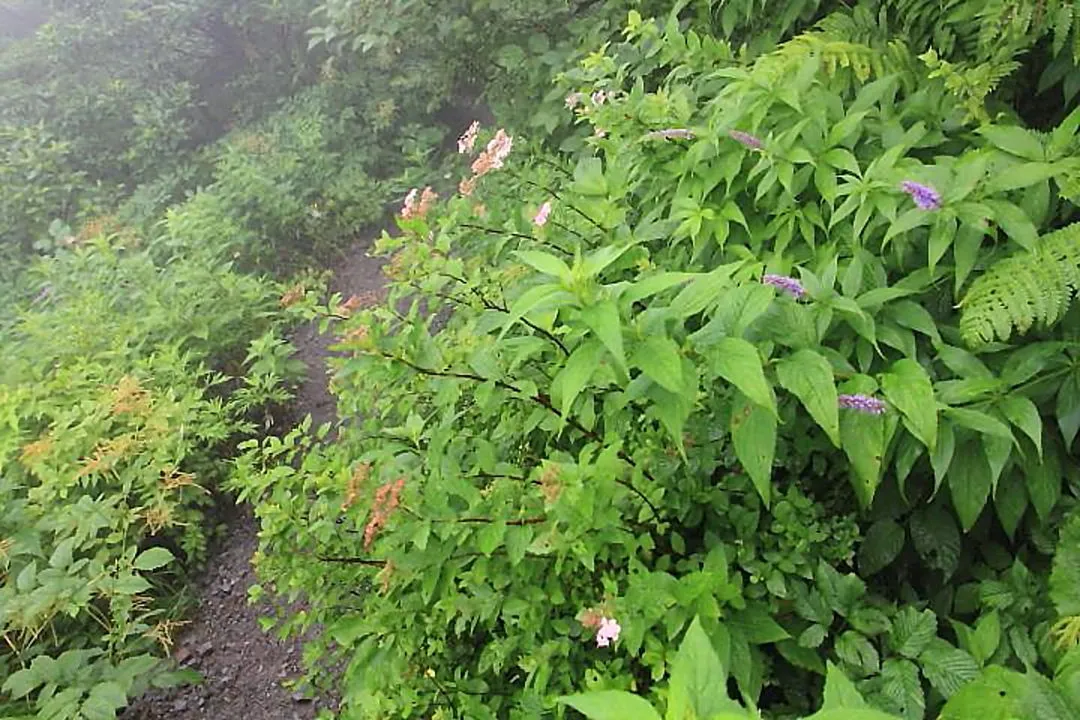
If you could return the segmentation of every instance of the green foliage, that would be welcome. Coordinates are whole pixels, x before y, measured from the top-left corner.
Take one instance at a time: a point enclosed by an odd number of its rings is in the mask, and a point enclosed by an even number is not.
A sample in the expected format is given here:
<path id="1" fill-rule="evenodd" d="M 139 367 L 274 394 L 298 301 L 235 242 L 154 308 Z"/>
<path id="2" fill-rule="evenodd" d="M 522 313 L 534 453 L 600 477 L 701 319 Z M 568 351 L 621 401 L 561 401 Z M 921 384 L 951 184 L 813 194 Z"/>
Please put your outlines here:
<path id="1" fill-rule="evenodd" d="M 304 615 L 279 617 L 282 632 L 325 630 L 310 648 L 313 667 L 341 666 L 345 714 L 486 718 L 559 713 L 562 695 L 581 711 L 611 714 L 623 703 L 650 717 L 633 692 L 672 704 L 679 660 L 667 651 L 699 617 L 744 703 L 782 718 L 812 714 L 830 662 L 850 677 L 870 709 L 835 709 L 921 719 L 943 710 L 989 666 L 1049 673 L 1062 655 L 1047 639 L 1053 619 L 1045 573 L 1052 529 L 1075 499 L 1071 449 L 1080 421 L 1080 397 L 1070 316 L 1029 343 L 963 349 L 967 299 L 1003 256 L 1037 250 L 1073 219 L 1074 122 L 1070 117 L 1045 136 L 1005 119 L 970 130 L 974 105 L 992 107 L 1016 88 L 1002 83 L 960 89 L 915 60 L 923 49 L 888 31 L 889 12 L 872 2 L 845 9 L 809 4 L 783 21 L 781 37 L 832 10 L 816 27 L 778 45 L 739 52 L 707 31 L 716 18 L 699 2 L 656 22 L 631 12 L 622 40 L 591 36 L 563 72 L 531 127 L 557 130 L 550 138 L 506 137 L 486 131 L 449 180 L 466 179 L 458 191 L 431 179 L 442 200 L 413 204 L 376 249 L 388 256 L 389 298 L 340 320 L 331 305 L 320 312 L 340 339 L 333 384 L 345 422 L 331 443 L 329 426 L 250 444 L 233 482 L 263 523 L 260 569 L 267 583 L 308 604 Z M 948 63 L 989 62 L 958 32 Z M 623 626 L 618 642 L 598 649 L 592 641 L 604 617 Z"/>
<path id="2" fill-rule="evenodd" d="M 149 251 L 137 249 L 134 235 L 94 236 L 34 266 L 34 301 L 23 301 L 0 333 L 6 354 L 0 380 L 0 591 L 1 675 L 5 677 L 0 711 L 6 716 L 33 717 L 109 718 L 152 682 L 160 685 L 182 680 L 155 656 L 170 647 L 177 624 L 168 594 L 182 570 L 177 561 L 197 562 L 206 544 L 201 515 L 223 472 L 221 459 L 230 441 L 254 433 L 257 408 L 282 399 L 281 386 L 291 369 L 274 359 L 275 344 L 258 336 L 275 330 L 274 288 L 265 282 L 238 274 L 227 265 L 175 255 L 167 267 L 155 264 Z M 236 354 L 253 340 L 252 351 L 242 365 Z"/>
<path id="3" fill-rule="evenodd" d="M 1050 327 L 1064 316 L 1080 283 L 1080 224 L 1074 224 L 1043 237 L 1032 251 L 1024 251 L 994 264 L 989 270 L 974 281 L 964 298 L 960 329 L 966 343 L 973 346 L 991 342 L 996 339 L 1008 340 L 1014 328 L 1023 334 L 1035 326 Z"/>

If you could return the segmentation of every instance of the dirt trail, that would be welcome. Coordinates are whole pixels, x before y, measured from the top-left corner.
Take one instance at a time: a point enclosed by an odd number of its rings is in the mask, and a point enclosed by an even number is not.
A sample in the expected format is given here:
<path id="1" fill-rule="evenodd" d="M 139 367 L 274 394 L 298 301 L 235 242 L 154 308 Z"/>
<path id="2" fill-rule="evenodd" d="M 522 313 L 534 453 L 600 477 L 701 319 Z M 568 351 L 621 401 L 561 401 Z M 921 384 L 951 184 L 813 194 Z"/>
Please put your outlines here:
<path id="1" fill-rule="evenodd" d="M 181 666 L 193 668 L 205 676 L 204 683 L 165 691 L 154 691 L 136 701 L 121 716 L 122 720 L 311 720 L 318 713 L 319 703 L 283 685 L 301 674 L 301 642 L 282 642 L 259 629 L 258 618 L 269 614 L 269 605 L 248 605 L 247 589 L 257 581 L 250 560 L 257 547 L 257 523 L 248 506 L 227 509 L 228 531 L 209 555 L 206 574 L 197 582 L 198 609 L 178 638 L 173 654 Z M 297 419 L 311 413 L 315 425 L 336 419 L 335 402 L 328 390 L 327 362 L 333 338 L 320 335 L 315 324 L 300 329 L 292 339 L 309 372 L 294 401 Z M 336 264 L 330 290 L 344 296 L 384 292 L 382 261 L 367 256 L 368 242 L 351 247 Z"/>

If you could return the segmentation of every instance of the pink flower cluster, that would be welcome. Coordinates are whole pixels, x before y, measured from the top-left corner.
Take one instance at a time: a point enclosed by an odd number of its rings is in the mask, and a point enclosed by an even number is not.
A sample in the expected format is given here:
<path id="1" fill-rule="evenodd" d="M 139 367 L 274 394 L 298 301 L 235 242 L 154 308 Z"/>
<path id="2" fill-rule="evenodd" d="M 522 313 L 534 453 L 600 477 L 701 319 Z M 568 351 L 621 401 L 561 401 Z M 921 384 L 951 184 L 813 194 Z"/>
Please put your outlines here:
<path id="1" fill-rule="evenodd" d="M 403 219 L 422 218 L 430 211 L 434 203 L 438 199 L 438 195 L 429 186 L 424 188 L 422 192 L 417 188 L 413 188 L 407 195 L 404 201 L 400 215 Z"/>
<path id="2" fill-rule="evenodd" d="M 621 627 L 615 619 L 604 617 L 600 621 L 600 626 L 596 634 L 596 639 L 597 647 L 608 647 L 612 642 L 617 642 L 621 631 Z"/>
<path id="3" fill-rule="evenodd" d="M 383 484 L 376 490 L 370 518 L 364 530 L 364 549 L 369 549 L 379 531 L 385 526 L 394 510 L 399 506 L 400 496 L 405 484 L 405 478 L 403 477 L 395 481 Z"/>
<path id="4" fill-rule="evenodd" d="M 512 149 L 513 139 L 504 129 L 499 129 L 483 151 L 476 158 L 471 165 L 472 175 L 461 180 L 459 184 L 459 193 L 464 196 L 469 196 L 473 193 L 478 179 L 493 170 L 502 168 Z M 464 154 L 472 152 L 474 147 L 480 127 L 478 122 L 474 121 L 459 139 L 458 144 L 459 153 Z"/>
<path id="5" fill-rule="evenodd" d="M 511 151 L 513 138 L 506 133 L 504 129 L 499 129 L 494 137 L 488 144 L 486 148 L 472 164 L 472 170 L 475 177 L 480 177 L 495 169 L 501 169 L 505 160 Z"/>

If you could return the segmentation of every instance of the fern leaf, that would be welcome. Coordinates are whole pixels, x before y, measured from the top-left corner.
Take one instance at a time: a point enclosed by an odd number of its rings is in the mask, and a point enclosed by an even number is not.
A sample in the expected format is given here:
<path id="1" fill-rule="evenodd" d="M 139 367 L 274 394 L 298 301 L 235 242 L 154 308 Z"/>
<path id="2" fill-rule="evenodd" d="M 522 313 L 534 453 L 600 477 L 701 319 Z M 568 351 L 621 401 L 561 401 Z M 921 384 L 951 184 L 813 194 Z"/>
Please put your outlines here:
<path id="1" fill-rule="evenodd" d="M 990 342 L 995 339 L 1008 340 L 1014 330 L 1022 334 L 1036 325 L 1048 327 L 1062 319 L 1080 285 L 1080 222 L 1042 237 L 1036 250 L 1022 252 L 998 261 L 974 282 L 961 304 L 960 330 L 965 342 L 972 346 Z"/>

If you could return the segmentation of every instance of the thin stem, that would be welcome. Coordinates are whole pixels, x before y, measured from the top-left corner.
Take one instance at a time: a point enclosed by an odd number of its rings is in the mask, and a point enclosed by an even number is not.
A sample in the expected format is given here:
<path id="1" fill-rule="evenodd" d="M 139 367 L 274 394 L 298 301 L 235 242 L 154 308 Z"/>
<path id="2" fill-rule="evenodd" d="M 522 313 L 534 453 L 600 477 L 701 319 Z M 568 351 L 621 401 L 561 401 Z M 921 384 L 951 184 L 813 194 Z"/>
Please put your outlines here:
<path id="1" fill-rule="evenodd" d="M 513 384 L 500 380 L 495 380 L 475 374 L 450 371 L 441 371 L 425 368 L 398 356 L 381 354 L 384 358 L 400 362 L 415 371 L 426 375 L 470 380 L 478 382 L 494 382 L 497 386 L 515 393 L 543 407 L 594 442 L 602 443 L 603 439 L 598 433 L 587 428 L 575 418 L 564 414 L 552 405 L 549 396 L 542 394 L 532 395 L 525 393 Z M 616 482 L 634 492 L 652 512 L 654 519 L 659 520 L 658 510 L 645 494 L 629 481 L 616 478 Z M 620 449 L 617 454 L 622 460 L 635 469 L 640 469 L 644 476 L 655 484 L 656 480 L 647 469 L 640 467 L 625 451 Z"/>

